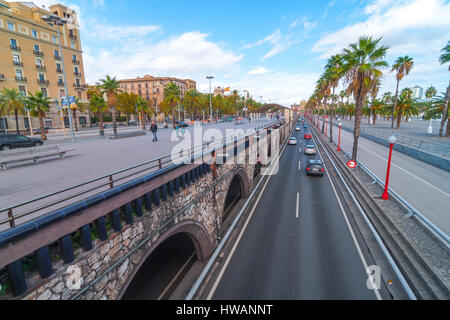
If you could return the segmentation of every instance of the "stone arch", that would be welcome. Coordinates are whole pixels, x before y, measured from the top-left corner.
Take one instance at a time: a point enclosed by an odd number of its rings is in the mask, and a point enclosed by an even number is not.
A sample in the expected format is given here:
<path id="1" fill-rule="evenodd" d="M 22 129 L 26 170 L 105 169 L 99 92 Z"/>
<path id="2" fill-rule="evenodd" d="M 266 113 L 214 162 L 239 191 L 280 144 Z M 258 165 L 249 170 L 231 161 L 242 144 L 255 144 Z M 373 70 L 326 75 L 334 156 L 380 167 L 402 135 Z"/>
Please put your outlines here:
<path id="1" fill-rule="evenodd" d="M 146 250 L 139 262 L 134 268 L 132 273 L 128 278 L 125 284 L 121 289 L 118 297 L 116 298 L 120 301 L 138 272 L 144 263 L 159 246 L 174 235 L 182 233 L 186 234 L 193 242 L 198 260 L 203 261 L 210 257 L 214 248 L 208 232 L 204 226 L 196 221 L 190 220 L 186 220 L 176 224 L 158 238 L 156 242 L 152 244 L 150 248 Z"/>
<path id="2" fill-rule="evenodd" d="M 250 183 L 247 172 L 243 167 L 239 167 L 234 173 L 227 186 L 225 190 L 225 195 L 223 204 L 220 217 L 222 220 L 222 224 L 226 218 L 231 209 L 226 207 L 229 205 L 228 201 L 229 194 L 235 186 L 236 181 L 238 181 L 240 186 L 240 194 L 241 192 L 240 198 L 247 198 L 250 194 L 250 187 L 251 189 Z"/>

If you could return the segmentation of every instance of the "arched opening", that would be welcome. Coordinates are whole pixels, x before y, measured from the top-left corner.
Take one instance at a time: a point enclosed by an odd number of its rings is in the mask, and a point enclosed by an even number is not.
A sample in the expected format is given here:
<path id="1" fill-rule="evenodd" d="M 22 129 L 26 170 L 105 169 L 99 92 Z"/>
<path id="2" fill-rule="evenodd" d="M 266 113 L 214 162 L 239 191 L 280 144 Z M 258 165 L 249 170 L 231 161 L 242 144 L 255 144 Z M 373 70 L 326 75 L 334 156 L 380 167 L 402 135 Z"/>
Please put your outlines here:
<path id="1" fill-rule="evenodd" d="M 192 266 L 197 260 L 196 247 L 191 237 L 187 234 L 183 232 L 174 234 L 156 247 L 141 266 L 131 281 L 122 297 L 123 300 L 158 300 L 169 299 Z"/>
<path id="2" fill-rule="evenodd" d="M 230 215 L 236 205 L 239 201 L 239 200 L 243 198 L 243 189 L 241 180 L 240 175 L 236 174 L 231 182 L 226 196 L 222 218 L 222 222 L 224 223 Z"/>

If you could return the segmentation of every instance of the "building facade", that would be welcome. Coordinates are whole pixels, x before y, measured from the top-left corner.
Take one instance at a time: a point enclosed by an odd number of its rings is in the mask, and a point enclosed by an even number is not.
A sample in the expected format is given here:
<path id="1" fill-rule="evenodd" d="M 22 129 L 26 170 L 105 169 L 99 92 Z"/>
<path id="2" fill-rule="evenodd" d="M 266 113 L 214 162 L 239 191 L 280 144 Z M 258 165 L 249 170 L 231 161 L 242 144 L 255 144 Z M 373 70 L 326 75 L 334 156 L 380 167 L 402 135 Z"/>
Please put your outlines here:
<path id="1" fill-rule="evenodd" d="M 413 94 L 413 98 L 416 99 L 421 100 L 423 97 L 423 88 L 419 86 L 415 86 L 412 88 Z"/>
<path id="2" fill-rule="evenodd" d="M 183 100 L 185 93 L 190 90 L 196 90 L 196 82 L 189 79 L 181 79 L 170 77 L 154 77 L 146 74 L 143 78 L 138 77 L 133 79 L 127 79 L 119 80 L 120 85 L 123 92 L 134 93 L 145 99 L 154 110 L 158 111 L 159 105 L 164 100 L 164 89 L 168 83 L 172 82 L 179 87 L 181 95 L 181 100 Z"/>
<path id="3" fill-rule="evenodd" d="M 77 13 L 73 10 L 60 4 L 52 5 L 47 9 L 39 7 L 31 2 L 8 2 L 0 0 L 0 88 L 17 89 L 24 95 L 34 94 L 39 91 L 52 99 L 51 109 L 46 113 L 45 123 L 46 127 L 57 128 L 68 127 L 69 123 L 68 114 L 64 115 L 60 109 L 61 98 L 66 96 L 64 83 L 63 68 L 66 74 L 68 95 L 77 97 L 81 102 L 86 102 L 85 79 L 80 34 L 77 22 Z M 51 26 L 46 22 L 42 20 L 42 16 L 52 14 L 65 19 L 69 22 L 59 28 L 62 51 L 60 53 L 57 26 Z M 79 109 L 76 113 L 76 122 L 79 127 L 90 126 L 89 114 Z M 20 115 L 19 121 L 20 129 L 29 129 L 28 116 Z M 15 127 L 14 116 L 7 115 L 6 128 L 13 131 Z M 39 122 L 37 118 L 32 118 L 32 129 L 38 128 Z M 5 121 L 0 121 L 0 129 L 4 126 Z"/>

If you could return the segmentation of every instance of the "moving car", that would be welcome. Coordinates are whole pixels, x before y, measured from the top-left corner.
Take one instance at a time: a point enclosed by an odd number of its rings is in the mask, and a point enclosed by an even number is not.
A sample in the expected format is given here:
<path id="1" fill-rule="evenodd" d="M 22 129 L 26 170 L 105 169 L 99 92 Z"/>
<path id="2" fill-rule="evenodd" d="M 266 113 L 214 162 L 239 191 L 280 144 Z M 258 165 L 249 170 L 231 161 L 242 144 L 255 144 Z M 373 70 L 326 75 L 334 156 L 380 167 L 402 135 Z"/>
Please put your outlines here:
<path id="1" fill-rule="evenodd" d="M 43 141 L 39 138 L 29 138 L 25 136 L 21 135 L 13 134 L 0 134 L 0 151 L 12 149 L 17 148 L 31 147 L 38 146 L 43 144 Z"/>
<path id="2" fill-rule="evenodd" d="M 307 155 L 316 155 L 316 149 L 314 145 L 307 145 L 304 150 L 304 154 Z"/>
<path id="3" fill-rule="evenodd" d="M 297 139 L 294 137 L 290 137 L 288 143 L 290 145 L 296 145 L 297 143 Z"/>
<path id="4" fill-rule="evenodd" d="M 296 127 L 295 129 L 296 131 L 300 131 L 302 129 L 300 127 Z"/>
<path id="5" fill-rule="evenodd" d="M 304 139 L 312 139 L 312 137 L 310 133 L 308 132 L 307 131 L 304 135 Z"/>
<path id="6" fill-rule="evenodd" d="M 306 174 L 309 175 L 316 175 L 323 176 L 324 174 L 324 168 L 323 164 L 321 160 L 313 159 L 315 160 L 308 160 L 306 170 Z"/>

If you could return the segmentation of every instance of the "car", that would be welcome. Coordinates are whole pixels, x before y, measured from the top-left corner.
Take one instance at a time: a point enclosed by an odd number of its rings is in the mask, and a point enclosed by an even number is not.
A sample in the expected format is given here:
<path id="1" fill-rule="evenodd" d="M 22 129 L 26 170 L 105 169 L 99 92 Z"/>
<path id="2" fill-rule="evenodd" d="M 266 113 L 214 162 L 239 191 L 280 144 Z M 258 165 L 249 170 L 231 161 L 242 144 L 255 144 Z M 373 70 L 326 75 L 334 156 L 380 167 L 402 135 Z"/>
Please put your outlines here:
<path id="1" fill-rule="evenodd" d="M 325 171 L 324 168 L 324 166 L 321 160 L 313 159 L 315 160 L 308 160 L 306 168 L 306 174 L 309 175 L 316 175 L 323 176 Z"/>
<path id="2" fill-rule="evenodd" d="M 39 138 L 30 138 L 22 135 L 14 134 L 0 134 L 0 151 L 12 149 L 17 148 L 31 147 L 38 146 L 43 144 L 43 141 Z"/>
<path id="3" fill-rule="evenodd" d="M 306 132 L 304 135 L 304 139 L 312 139 L 312 137 L 310 133 Z"/>
<path id="4" fill-rule="evenodd" d="M 180 127 L 185 128 L 189 126 L 187 123 L 182 121 L 181 123 L 180 121 Z"/>
<path id="5" fill-rule="evenodd" d="M 302 129 L 300 127 L 296 127 L 295 129 L 296 131 L 300 131 Z"/>
<path id="6" fill-rule="evenodd" d="M 316 155 L 316 149 L 314 145 L 306 145 L 305 149 L 304 150 L 304 154 L 307 155 Z"/>
<path id="7" fill-rule="evenodd" d="M 303 128 L 308 128 L 308 126 L 305 122 L 305 124 L 303 124 Z"/>
<path id="8" fill-rule="evenodd" d="M 129 120 L 128 125 L 135 126 L 139 125 L 138 124 L 136 120 Z"/>
<path id="9" fill-rule="evenodd" d="M 41 129 L 39 128 L 35 129 L 34 128 L 33 133 L 34 135 L 38 135 L 41 134 Z M 44 133 L 47 134 L 48 134 L 50 128 L 51 130 L 51 127 L 44 127 Z"/>
<path id="10" fill-rule="evenodd" d="M 290 145 L 296 145 L 297 143 L 297 139 L 294 137 L 290 137 L 288 143 Z"/>

